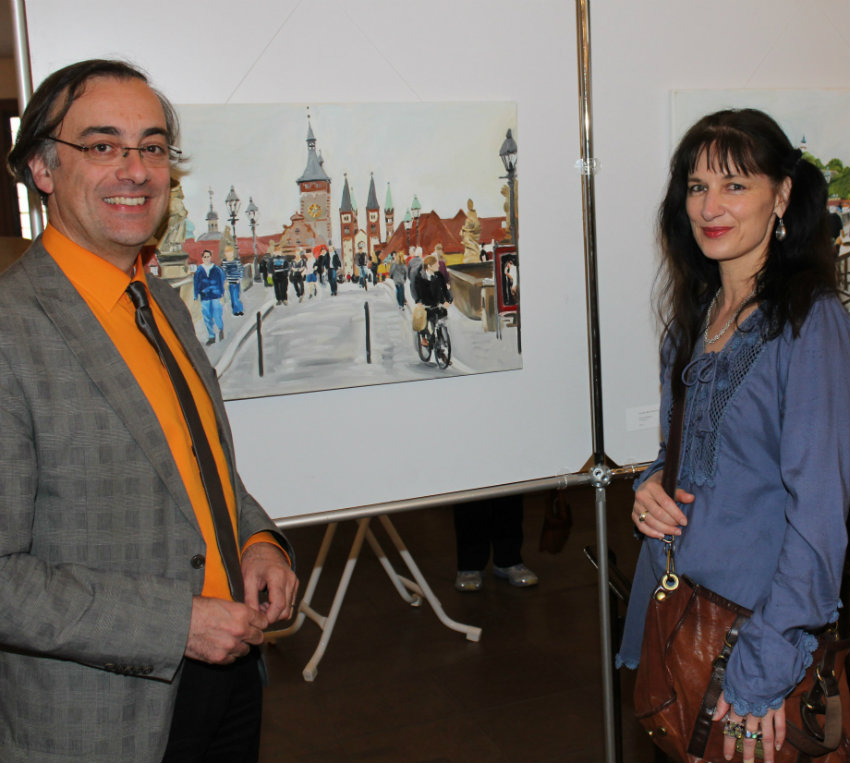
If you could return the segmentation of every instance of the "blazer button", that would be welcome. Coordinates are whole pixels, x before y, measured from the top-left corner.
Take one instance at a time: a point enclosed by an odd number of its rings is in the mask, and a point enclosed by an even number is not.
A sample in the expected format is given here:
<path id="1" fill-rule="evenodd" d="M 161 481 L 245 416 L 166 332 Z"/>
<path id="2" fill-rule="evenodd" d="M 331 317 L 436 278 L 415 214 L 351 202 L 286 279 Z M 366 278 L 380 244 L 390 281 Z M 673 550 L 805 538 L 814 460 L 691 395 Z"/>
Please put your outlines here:
<path id="1" fill-rule="evenodd" d="M 197 554 L 192 557 L 190 561 L 191 565 L 194 569 L 199 569 L 203 567 L 205 563 L 205 556 L 201 554 Z"/>

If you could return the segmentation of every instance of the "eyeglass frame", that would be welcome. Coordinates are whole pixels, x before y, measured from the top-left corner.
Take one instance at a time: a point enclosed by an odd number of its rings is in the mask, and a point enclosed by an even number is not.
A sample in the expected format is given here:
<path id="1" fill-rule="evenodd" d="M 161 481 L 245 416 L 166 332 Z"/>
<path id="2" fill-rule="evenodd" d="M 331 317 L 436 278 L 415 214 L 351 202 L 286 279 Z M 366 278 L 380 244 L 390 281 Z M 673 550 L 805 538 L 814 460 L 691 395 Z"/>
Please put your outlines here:
<path id="1" fill-rule="evenodd" d="M 91 151 L 94 146 L 104 143 L 113 144 L 109 141 L 97 141 L 89 145 L 83 144 L 77 144 L 52 136 L 47 136 L 45 139 L 68 146 L 77 150 L 86 155 Z M 139 151 L 140 161 L 147 164 L 148 160 L 143 153 L 147 147 L 145 146 L 123 146 L 115 145 L 116 148 L 123 152 L 120 157 L 121 160 L 126 159 L 130 151 Z M 166 144 L 166 148 L 168 152 L 168 162 L 162 166 L 174 165 L 179 162 L 182 156 L 182 150 L 170 144 Z M 96 160 L 90 157 L 90 161 L 94 163 L 101 163 Z M 108 166 L 105 162 L 103 166 Z"/>

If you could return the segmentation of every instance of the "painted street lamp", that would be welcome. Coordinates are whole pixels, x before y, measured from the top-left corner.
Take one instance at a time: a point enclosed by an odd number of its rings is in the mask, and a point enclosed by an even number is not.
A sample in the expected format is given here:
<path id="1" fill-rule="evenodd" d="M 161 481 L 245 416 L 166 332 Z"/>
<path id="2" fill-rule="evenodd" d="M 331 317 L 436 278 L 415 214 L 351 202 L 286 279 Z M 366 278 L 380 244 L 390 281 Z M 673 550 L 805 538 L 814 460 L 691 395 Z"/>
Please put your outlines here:
<path id="1" fill-rule="evenodd" d="M 240 209 L 241 201 L 235 191 L 232 185 L 225 199 L 225 204 L 228 211 L 231 224 L 231 230 L 234 242 L 234 251 L 236 258 L 240 257 L 238 242 L 235 225 L 238 218 L 237 215 Z"/>
<path id="2" fill-rule="evenodd" d="M 417 248 L 421 246 L 421 240 L 419 224 L 419 220 L 421 212 L 421 205 L 416 194 L 410 208 L 411 213 L 416 225 L 416 242 Z"/>
<path id="3" fill-rule="evenodd" d="M 261 282 L 261 276 L 259 266 L 259 260 L 257 247 L 256 232 L 257 215 L 259 211 L 258 207 L 254 203 L 252 197 L 249 197 L 249 205 L 245 208 L 245 213 L 248 219 L 252 235 L 253 253 L 253 278 L 254 282 Z"/>
<path id="4" fill-rule="evenodd" d="M 518 242 L 517 227 L 515 190 L 516 178 L 517 152 L 517 144 L 513 138 L 511 129 L 508 129 L 499 153 L 507 174 L 506 179 L 508 180 L 509 192 L 509 209 L 510 221 L 511 241 L 516 247 Z"/>
<path id="5" fill-rule="evenodd" d="M 501 159 L 506 170 L 509 189 L 509 208 L 511 239 L 514 249 L 515 265 L 519 268 L 518 236 L 516 206 L 516 183 L 517 145 L 512 136 L 512 132 L 509 128 L 499 153 Z M 521 309 L 519 295 L 517 293 L 516 312 L 517 344 L 517 352 L 521 354 Z"/>

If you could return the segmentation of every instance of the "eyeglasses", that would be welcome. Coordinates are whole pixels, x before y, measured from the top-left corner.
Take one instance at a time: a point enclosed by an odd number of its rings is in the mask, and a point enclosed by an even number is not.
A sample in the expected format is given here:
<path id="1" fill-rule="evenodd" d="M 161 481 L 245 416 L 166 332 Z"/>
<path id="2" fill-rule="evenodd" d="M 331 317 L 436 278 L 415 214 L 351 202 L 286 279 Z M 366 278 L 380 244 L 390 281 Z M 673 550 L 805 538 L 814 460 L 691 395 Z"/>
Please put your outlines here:
<path id="1" fill-rule="evenodd" d="M 102 141 L 88 145 L 75 144 L 52 136 L 48 136 L 49 140 L 68 146 L 82 152 L 89 161 L 102 165 L 120 165 L 127 157 L 131 151 L 138 151 L 141 161 L 149 167 L 163 167 L 178 163 L 183 152 L 175 147 L 159 142 L 155 142 L 136 147 L 124 146 L 108 141 Z"/>

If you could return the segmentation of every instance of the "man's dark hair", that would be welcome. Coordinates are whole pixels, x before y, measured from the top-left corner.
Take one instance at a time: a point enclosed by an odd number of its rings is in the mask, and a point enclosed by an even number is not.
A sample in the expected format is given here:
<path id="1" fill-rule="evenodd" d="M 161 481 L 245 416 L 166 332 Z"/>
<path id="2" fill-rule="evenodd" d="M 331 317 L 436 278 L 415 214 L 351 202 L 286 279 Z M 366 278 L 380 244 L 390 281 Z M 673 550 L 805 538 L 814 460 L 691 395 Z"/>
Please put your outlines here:
<path id="1" fill-rule="evenodd" d="M 90 59 L 67 66 L 49 75 L 36 90 L 22 116 L 15 144 L 8 156 L 8 168 L 15 180 L 26 185 L 29 189 L 39 192 L 29 168 L 29 162 L 35 156 L 41 155 L 50 168 L 58 167 L 58 159 L 54 141 L 47 140 L 61 124 L 74 101 L 84 94 L 86 82 L 97 77 L 115 78 L 120 80 L 137 79 L 149 85 L 148 77 L 138 68 L 124 61 L 103 59 Z M 175 144 L 179 133 L 179 122 L 174 108 L 164 95 L 153 89 L 162 106 L 166 121 L 167 140 L 170 145 Z"/>

